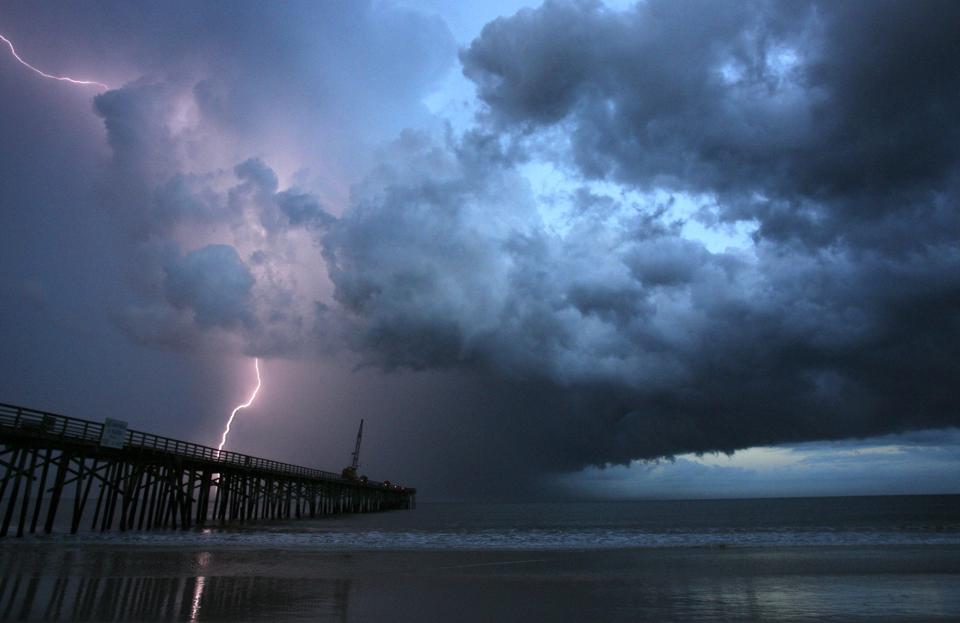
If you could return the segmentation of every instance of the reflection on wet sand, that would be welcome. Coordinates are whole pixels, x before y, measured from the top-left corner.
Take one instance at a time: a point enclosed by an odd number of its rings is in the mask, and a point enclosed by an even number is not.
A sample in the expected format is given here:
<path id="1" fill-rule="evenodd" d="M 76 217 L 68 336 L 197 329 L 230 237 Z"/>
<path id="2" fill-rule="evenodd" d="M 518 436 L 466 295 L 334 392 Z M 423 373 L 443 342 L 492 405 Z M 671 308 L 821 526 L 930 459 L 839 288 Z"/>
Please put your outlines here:
<path id="1" fill-rule="evenodd" d="M 513 552 L 509 551 L 325 551 L 320 549 L 232 548 L 189 550 L 169 547 L 35 542 L 0 547 L 0 621 L 244 621 L 272 623 L 330 621 L 583 621 L 746 620 L 786 622 L 827 619 L 842 620 L 869 618 L 873 621 L 956 621 L 960 615 L 960 547 L 806 548 L 666 548 L 623 550 Z"/>
<path id="2" fill-rule="evenodd" d="M 205 575 L 200 575 L 196 577 L 191 606 L 189 623 L 197 623 L 199 619 L 200 610 L 206 579 Z M 210 552 L 201 552 L 198 556 L 198 565 L 201 572 L 206 570 L 210 560 Z"/>
<path id="3" fill-rule="evenodd" d="M 0 583 L 0 621 L 159 621 L 246 620 L 254 613 L 262 615 L 287 613 L 296 601 L 301 603 L 305 595 L 303 583 L 280 577 L 236 576 L 155 577 L 151 576 L 91 577 L 35 575 L 30 573 L 4 573 Z M 346 620 L 350 579 L 310 579 L 309 602 L 311 611 L 327 620 Z M 212 554 L 203 552 L 196 555 L 198 570 L 206 569 Z"/>

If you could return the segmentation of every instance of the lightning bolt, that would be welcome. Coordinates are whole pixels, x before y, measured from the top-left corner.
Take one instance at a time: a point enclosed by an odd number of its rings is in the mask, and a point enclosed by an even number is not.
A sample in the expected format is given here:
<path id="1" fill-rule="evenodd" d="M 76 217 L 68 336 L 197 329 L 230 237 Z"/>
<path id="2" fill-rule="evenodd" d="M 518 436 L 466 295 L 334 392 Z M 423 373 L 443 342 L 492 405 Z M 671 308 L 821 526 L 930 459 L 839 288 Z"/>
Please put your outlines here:
<path id="1" fill-rule="evenodd" d="M 254 401 L 261 387 L 261 377 L 259 367 L 259 359 L 255 357 L 255 367 L 257 378 L 257 384 L 252 394 L 246 403 L 241 404 L 234 408 L 228 419 L 221 441 L 218 447 L 218 452 L 221 452 L 231 428 L 231 425 L 235 417 L 239 410 L 249 407 Z"/>
<path id="2" fill-rule="evenodd" d="M 54 80 L 66 82 L 77 85 L 84 86 L 95 86 L 105 91 L 109 89 L 108 85 L 95 81 L 79 80 L 64 76 L 60 76 L 49 74 L 32 65 L 19 56 L 12 42 L 4 36 L 0 34 L 0 40 L 8 46 L 12 55 L 17 61 L 37 74 L 43 77 Z"/>

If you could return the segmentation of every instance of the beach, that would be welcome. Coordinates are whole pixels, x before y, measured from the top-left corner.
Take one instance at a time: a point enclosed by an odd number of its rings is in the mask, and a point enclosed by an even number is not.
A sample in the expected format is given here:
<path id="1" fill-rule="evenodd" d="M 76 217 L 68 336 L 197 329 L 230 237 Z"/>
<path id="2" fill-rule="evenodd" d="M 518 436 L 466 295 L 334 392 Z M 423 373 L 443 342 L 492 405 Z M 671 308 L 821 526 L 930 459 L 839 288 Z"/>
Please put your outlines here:
<path id="1" fill-rule="evenodd" d="M 259 621 L 272 623 L 318 621 L 917 621 L 960 620 L 960 496 L 884 496 L 875 497 L 538 503 L 423 503 L 417 510 L 343 515 L 312 519 L 223 524 L 201 530 L 93 531 L 88 524 L 76 536 L 65 531 L 0 541 L 0 621 Z"/>
<path id="2" fill-rule="evenodd" d="M 28 543 L 5 543 L 0 549 L 0 616 L 3 620 L 122 621 L 518 621 L 755 620 L 759 621 L 866 620 L 928 621 L 960 619 L 960 546 L 674 547 L 552 551 L 534 550 L 383 551 L 251 548 L 226 546 L 188 550 L 182 548 L 36 541 Z"/>

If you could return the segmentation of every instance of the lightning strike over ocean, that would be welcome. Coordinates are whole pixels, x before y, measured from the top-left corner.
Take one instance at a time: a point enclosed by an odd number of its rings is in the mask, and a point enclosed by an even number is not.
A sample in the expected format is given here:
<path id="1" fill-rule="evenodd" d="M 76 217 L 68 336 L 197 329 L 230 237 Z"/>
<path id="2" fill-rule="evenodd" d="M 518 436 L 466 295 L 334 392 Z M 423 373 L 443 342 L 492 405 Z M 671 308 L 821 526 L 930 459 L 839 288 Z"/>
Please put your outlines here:
<path id="1" fill-rule="evenodd" d="M 54 80 L 66 82 L 77 85 L 84 86 L 95 86 L 105 91 L 111 88 L 107 85 L 98 81 L 80 80 L 65 76 L 59 76 L 50 74 L 43 71 L 32 65 L 20 57 L 13 44 L 9 39 L 0 34 L 0 40 L 8 46 L 12 55 L 17 61 L 37 74 L 43 77 Z"/>
<path id="2" fill-rule="evenodd" d="M 248 401 L 235 407 L 230 415 L 223 433 L 221 441 L 218 447 L 218 452 L 222 450 L 231 428 L 232 423 L 239 410 L 246 408 L 252 405 L 261 387 L 261 377 L 259 367 L 259 358 L 254 358 L 257 380 L 257 384 L 252 393 Z"/>

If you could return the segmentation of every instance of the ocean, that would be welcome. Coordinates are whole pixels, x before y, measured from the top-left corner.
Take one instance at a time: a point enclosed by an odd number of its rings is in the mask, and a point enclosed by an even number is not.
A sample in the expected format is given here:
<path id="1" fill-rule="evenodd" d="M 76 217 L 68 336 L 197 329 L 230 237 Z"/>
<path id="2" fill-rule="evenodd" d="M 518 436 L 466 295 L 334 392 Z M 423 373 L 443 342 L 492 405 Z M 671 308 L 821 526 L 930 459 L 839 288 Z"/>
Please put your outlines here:
<path id="1" fill-rule="evenodd" d="M 420 504 L 416 510 L 233 526 L 183 532 L 90 533 L 9 539 L 0 544 L 0 620 L 165 620 L 172 621 L 451 620 L 960 620 L 960 496 L 888 496 L 872 497 L 505 504 Z"/>

